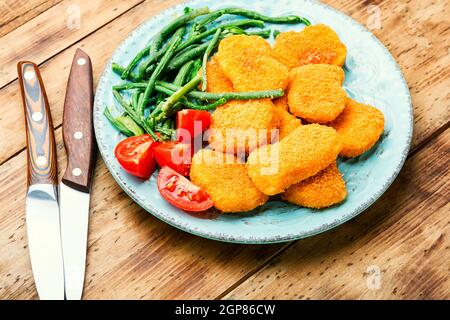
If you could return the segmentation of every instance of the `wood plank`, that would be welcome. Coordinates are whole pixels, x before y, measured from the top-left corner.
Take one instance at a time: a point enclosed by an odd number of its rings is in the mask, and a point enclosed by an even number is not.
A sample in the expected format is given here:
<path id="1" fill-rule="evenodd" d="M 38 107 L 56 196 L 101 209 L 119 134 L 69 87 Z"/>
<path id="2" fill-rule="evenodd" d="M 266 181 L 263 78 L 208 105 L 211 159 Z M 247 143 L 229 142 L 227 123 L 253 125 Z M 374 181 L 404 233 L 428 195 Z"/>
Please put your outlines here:
<path id="1" fill-rule="evenodd" d="M 96 83 L 106 63 L 115 49 L 127 36 L 133 30 L 140 24 L 144 22 L 161 10 L 176 4 L 180 2 L 180 0 L 146 2 L 134 8 L 109 24 L 103 27 L 92 35 L 71 46 L 47 62 L 41 65 L 40 68 L 46 89 L 52 114 L 54 127 L 59 126 L 62 122 L 62 115 L 66 86 L 72 59 L 76 49 L 80 47 L 89 54 L 93 62 L 94 81 Z M 4 103 L 0 109 L 0 164 L 23 149 L 26 144 L 22 110 L 16 107 L 21 105 L 20 91 L 18 81 L 14 82 L 0 90 L 0 100 Z"/>
<path id="2" fill-rule="evenodd" d="M 63 0 L 36 0 L 32 1 L 26 0 L 4 0 L 0 2 L 0 38 L 30 20 L 47 10 L 56 4 Z"/>
<path id="3" fill-rule="evenodd" d="M 450 222 L 449 218 L 450 206 L 450 157 L 450 130 L 447 130 L 407 161 L 406 166 L 397 180 L 379 201 L 370 209 L 362 215 L 331 232 L 297 242 L 265 267 L 227 295 L 227 299 L 450 299 L 450 267 Z"/>
<path id="4" fill-rule="evenodd" d="M 442 23 L 436 16 L 418 15 L 415 8 L 411 8 L 415 15 L 402 17 L 402 13 L 393 13 L 394 17 L 382 15 L 387 21 L 382 23 L 383 26 L 401 18 L 407 26 L 418 19 L 418 24 L 423 23 L 428 24 L 434 32 L 425 30 L 426 36 L 432 42 L 433 54 L 434 59 L 427 59 L 428 55 L 419 54 L 423 48 L 419 47 L 405 53 L 401 52 L 409 50 L 411 43 L 421 42 L 422 36 L 409 33 L 403 25 L 390 28 L 386 35 L 384 30 L 373 30 L 388 46 L 393 52 L 394 56 L 399 55 L 398 60 L 410 85 L 414 105 L 415 125 L 413 146 L 417 146 L 439 128 L 450 120 L 450 108 L 441 107 L 449 105 L 450 99 L 447 88 L 449 83 L 450 62 L 446 42 L 441 38 L 449 38 L 450 28 L 444 29 L 449 26 L 448 22 Z M 81 46 L 93 57 L 95 78 L 99 76 L 106 62 L 119 43 L 139 24 L 145 21 L 153 14 L 180 1 L 164 1 L 156 4 L 147 2 L 126 13 L 121 17 L 84 39 L 41 66 L 43 77 L 45 81 L 52 111 L 55 126 L 60 126 L 66 81 L 73 52 L 77 46 Z M 0 111 L 0 164 L 25 147 L 25 135 L 16 133 L 23 132 L 23 117 L 16 107 L 20 101 L 17 81 L 0 90 L 0 99 L 4 104 Z M 345 12 L 352 15 L 363 23 L 367 20 L 367 7 L 362 5 L 358 2 L 349 2 L 339 7 Z M 440 7 L 441 1 L 429 6 L 434 11 L 438 9 L 447 10 Z M 55 74 L 59 75 L 58 81 L 50 81 Z M 423 83 L 424 75 L 429 79 Z M 391 44 L 392 39 L 398 39 L 395 43 Z M 384 8 L 382 12 L 390 12 Z M 332 1 L 333 6 L 338 2 Z M 114 37 L 109 36 L 114 33 Z"/>
<path id="5" fill-rule="evenodd" d="M 259 245 L 246 246 L 229 244 L 208 240 L 185 233 L 166 224 L 153 217 L 138 206 L 125 194 L 113 180 L 102 161 L 98 160 L 95 174 L 91 204 L 85 296 L 88 299 L 116 299 L 120 298 L 135 299 L 185 299 L 214 298 L 255 268 L 259 268 L 283 245 Z M 29 260 L 24 216 L 26 183 L 26 162 L 25 151 L 21 153 L 0 167 L 1 194 L 0 227 L 0 242 L 2 246 L 0 253 L 0 299 L 37 299 Z M 61 129 L 56 130 L 59 169 L 64 168 L 66 159 L 62 142 Z"/>
<path id="6" fill-rule="evenodd" d="M 127 1 L 113 0 L 101 0 L 97 1 L 83 0 L 67 0 L 56 5 L 0 39 L 0 61 L 2 61 L 2 66 L 0 70 L 0 88 L 17 78 L 17 74 L 16 65 L 19 60 L 31 60 L 38 64 L 43 62 L 107 23 L 129 9 L 142 2 L 144 0 L 131 0 Z"/>

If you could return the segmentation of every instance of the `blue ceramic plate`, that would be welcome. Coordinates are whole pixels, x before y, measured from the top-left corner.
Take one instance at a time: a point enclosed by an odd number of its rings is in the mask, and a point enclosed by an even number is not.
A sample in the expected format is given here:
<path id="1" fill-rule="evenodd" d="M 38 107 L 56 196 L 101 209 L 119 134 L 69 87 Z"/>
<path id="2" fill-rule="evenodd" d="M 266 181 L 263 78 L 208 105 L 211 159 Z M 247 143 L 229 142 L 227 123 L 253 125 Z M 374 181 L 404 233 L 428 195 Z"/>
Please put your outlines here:
<path id="1" fill-rule="evenodd" d="M 406 82 L 397 64 L 386 48 L 365 28 L 349 17 L 329 7 L 317 2 L 292 0 L 262 1 L 214 1 L 200 0 L 186 3 L 169 9 L 140 26 L 120 45 L 105 68 L 98 85 L 95 100 L 94 120 L 96 137 L 100 151 L 106 164 L 116 181 L 134 201 L 156 217 L 182 230 L 204 237 L 222 241 L 240 243 L 271 243 L 289 241 L 307 237 L 326 231 L 347 221 L 364 211 L 382 195 L 398 174 L 406 158 L 412 137 L 413 119 L 410 95 Z M 322 23 L 329 25 L 337 32 L 341 40 L 347 47 L 346 73 L 345 88 L 349 96 L 359 101 L 373 105 L 385 114 L 385 131 L 379 143 L 365 154 L 355 159 L 340 161 L 339 168 L 343 174 L 348 188 L 348 198 L 340 205 L 320 211 L 312 210 L 281 202 L 270 202 L 253 212 L 243 214 L 203 215 L 191 215 L 172 206 L 160 197 L 156 184 L 157 171 L 149 180 L 144 182 L 133 177 L 121 170 L 113 155 L 114 146 L 124 138 L 109 123 L 102 114 L 104 107 L 115 104 L 111 91 L 111 86 L 119 82 L 119 77 L 111 72 L 110 64 L 112 60 L 125 66 L 151 37 L 169 20 L 181 14 L 186 5 L 193 7 L 207 6 L 211 9 L 233 6 L 238 6 L 258 11 L 271 16 L 294 14 L 307 17 L 313 24 Z M 284 31 L 292 29 L 297 30 L 302 29 L 302 25 L 278 25 L 273 27 Z"/>

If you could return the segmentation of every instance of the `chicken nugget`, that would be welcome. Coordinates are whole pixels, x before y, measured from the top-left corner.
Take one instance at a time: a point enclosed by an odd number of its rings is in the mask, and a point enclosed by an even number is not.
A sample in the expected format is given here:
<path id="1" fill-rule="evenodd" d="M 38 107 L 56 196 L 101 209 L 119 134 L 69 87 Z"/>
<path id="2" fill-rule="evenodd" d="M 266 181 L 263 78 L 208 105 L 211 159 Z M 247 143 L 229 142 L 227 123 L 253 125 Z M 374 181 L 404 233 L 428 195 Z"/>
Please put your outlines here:
<path id="1" fill-rule="evenodd" d="M 212 119 L 208 139 L 211 147 L 216 150 L 241 155 L 245 155 L 257 147 L 271 142 L 272 138 L 272 134 L 271 130 L 279 127 L 279 119 L 276 112 L 275 107 L 269 99 L 262 99 L 260 100 L 240 100 L 232 101 L 217 109 L 212 115 Z"/>
<path id="2" fill-rule="evenodd" d="M 206 69 L 207 83 L 207 87 L 206 91 L 215 93 L 230 92 L 234 92 L 233 87 L 231 82 L 225 75 L 220 67 L 216 56 L 214 56 L 208 61 Z"/>
<path id="3" fill-rule="evenodd" d="M 262 205 L 267 202 L 268 197 L 259 191 L 253 184 L 248 176 L 245 164 L 232 155 L 206 149 L 202 149 L 193 156 L 190 172 L 191 181 L 209 193 L 216 208 L 224 212 L 243 212 L 252 210 Z"/>
<path id="4" fill-rule="evenodd" d="M 239 92 L 246 91 L 256 91 L 282 89 L 284 90 L 287 86 L 288 70 L 287 68 L 271 56 L 272 52 L 269 43 L 260 37 L 256 36 L 236 35 L 225 38 L 220 42 L 217 56 L 220 66 L 233 85 L 234 90 Z"/>
<path id="5" fill-rule="evenodd" d="M 279 119 L 279 139 L 281 139 L 288 135 L 302 124 L 300 119 L 295 117 L 287 111 L 282 107 L 276 106 L 275 108 L 277 115 Z"/>
<path id="6" fill-rule="evenodd" d="M 273 102 L 275 106 L 280 107 L 286 110 L 287 111 L 289 110 L 288 101 L 288 95 L 286 91 L 285 91 L 284 95 L 281 97 L 273 99 L 272 102 Z"/>
<path id="7" fill-rule="evenodd" d="M 341 138 L 343 146 L 340 156 L 347 157 L 355 157 L 360 155 L 374 146 L 384 131 L 384 118 L 383 113 L 374 107 L 357 102 L 349 98 L 347 101 L 345 109 L 338 118 L 329 124 L 329 125 L 335 129 Z"/>
<path id="8" fill-rule="evenodd" d="M 289 77 L 290 81 L 289 83 L 288 96 L 289 111 L 293 114 L 306 120 L 311 123 L 325 124 L 337 118 L 344 109 L 347 98 L 345 90 L 341 87 L 344 77 L 344 73 L 342 69 L 336 66 L 323 64 L 310 65 L 302 66 L 292 70 Z"/>
<path id="9" fill-rule="evenodd" d="M 317 209 L 325 208 L 342 202 L 346 198 L 347 194 L 346 186 L 341 174 L 338 169 L 336 163 L 333 163 L 319 173 L 288 188 L 283 194 L 283 199 L 299 206 Z"/>
<path id="10" fill-rule="evenodd" d="M 313 176 L 328 166 L 335 161 L 341 149 L 340 137 L 335 130 L 329 127 L 316 124 L 302 125 L 296 129 L 277 143 L 263 146 L 251 152 L 247 160 L 247 167 L 249 175 L 255 185 L 259 190 L 268 195 L 274 195 L 282 192 L 292 185 Z"/>
<path id="11" fill-rule="evenodd" d="M 292 31 L 284 32 L 278 35 L 275 42 L 273 50 L 273 57 L 290 69 L 300 66 L 310 64 L 329 64 L 339 66 L 343 66 L 346 56 L 346 48 L 337 35 L 331 28 L 322 24 L 317 25 L 307 26 L 301 32 Z"/>

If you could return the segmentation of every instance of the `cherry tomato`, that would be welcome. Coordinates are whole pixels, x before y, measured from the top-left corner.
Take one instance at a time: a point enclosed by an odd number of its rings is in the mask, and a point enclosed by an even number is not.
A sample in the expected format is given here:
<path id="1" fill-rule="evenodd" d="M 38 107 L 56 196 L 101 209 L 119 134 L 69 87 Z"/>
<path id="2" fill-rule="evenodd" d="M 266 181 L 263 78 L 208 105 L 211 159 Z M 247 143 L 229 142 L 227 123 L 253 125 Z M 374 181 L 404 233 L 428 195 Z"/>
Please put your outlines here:
<path id="1" fill-rule="evenodd" d="M 115 148 L 115 156 L 119 163 L 125 171 L 137 177 L 144 179 L 148 179 L 154 171 L 156 167 L 156 163 L 151 146 L 155 142 L 151 136 L 147 134 L 130 137 L 121 141 Z"/>
<path id="2" fill-rule="evenodd" d="M 176 116 L 176 121 L 177 135 L 178 141 L 189 142 L 187 138 L 193 139 L 197 136 L 202 134 L 206 129 L 208 129 L 211 123 L 211 116 L 209 112 L 202 110 L 185 109 L 178 112 Z"/>
<path id="3" fill-rule="evenodd" d="M 163 198 L 177 208 L 187 211 L 195 212 L 204 211 L 212 207 L 213 203 L 210 198 L 209 194 L 175 171 L 166 166 L 161 168 L 157 180 L 158 189 Z"/>
<path id="4" fill-rule="evenodd" d="M 191 144 L 187 144 L 181 143 L 174 141 L 159 143 L 153 145 L 153 150 L 155 158 L 158 164 L 161 168 L 167 166 L 180 174 L 184 176 L 188 176 L 190 171 L 191 159 L 193 154 Z"/>

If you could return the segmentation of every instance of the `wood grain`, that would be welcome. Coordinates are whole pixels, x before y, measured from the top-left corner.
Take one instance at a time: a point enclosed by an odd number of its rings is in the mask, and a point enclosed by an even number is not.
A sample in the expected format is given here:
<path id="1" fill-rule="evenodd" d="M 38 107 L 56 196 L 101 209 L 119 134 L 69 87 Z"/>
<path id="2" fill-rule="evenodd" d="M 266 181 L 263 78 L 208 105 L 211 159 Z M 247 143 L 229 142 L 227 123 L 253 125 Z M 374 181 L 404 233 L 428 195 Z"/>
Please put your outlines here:
<path id="1" fill-rule="evenodd" d="M 333 231 L 312 238 L 297 242 L 285 252 L 272 261 L 268 265 L 226 296 L 228 299 L 450 299 L 450 263 L 450 202 L 450 130 L 447 130 L 430 144 L 408 160 L 400 176 L 381 199 L 361 216 Z M 375 279 L 379 271 L 379 282 Z"/>
<path id="2" fill-rule="evenodd" d="M 67 84 L 67 88 L 64 105 L 63 138 L 68 160 L 68 164 L 62 179 L 65 184 L 73 188 L 83 192 L 89 193 L 91 187 L 93 170 L 95 165 L 95 150 L 96 146 L 93 125 L 93 83 L 92 66 L 90 58 L 83 50 L 77 49 L 73 58 L 70 74 Z M 79 170 L 79 174 L 74 174 L 75 170 Z"/>
<path id="3" fill-rule="evenodd" d="M 28 186 L 36 184 L 48 184 L 57 185 L 58 180 L 57 173 L 56 151 L 52 119 L 49 107 L 45 88 L 37 65 L 32 62 L 26 61 L 19 63 L 17 67 L 18 71 L 26 127 L 27 153 L 27 182 Z"/>
<path id="4" fill-rule="evenodd" d="M 25 0 L 4 0 L 0 2 L 0 38 L 30 20 L 47 10 L 56 4 L 63 0 L 37 0 L 33 1 Z"/>
<path id="5" fill-rule="evenodd" d="M 143 1 L 144 0 L 130 0 L 126 1 L 114 0 L 99 0 L 95 1 L 85 0 L 67 0 L 56 5 L 51 8 L 0 39 L 0 61 L 2 61 L 2 66 L 0 72 L 0 88 L 17 78 L 16 72 L 14 67 L 18 60 L 31 60 L 39 65 L 46 60 L 97 29 L 126 11 Z"/>

